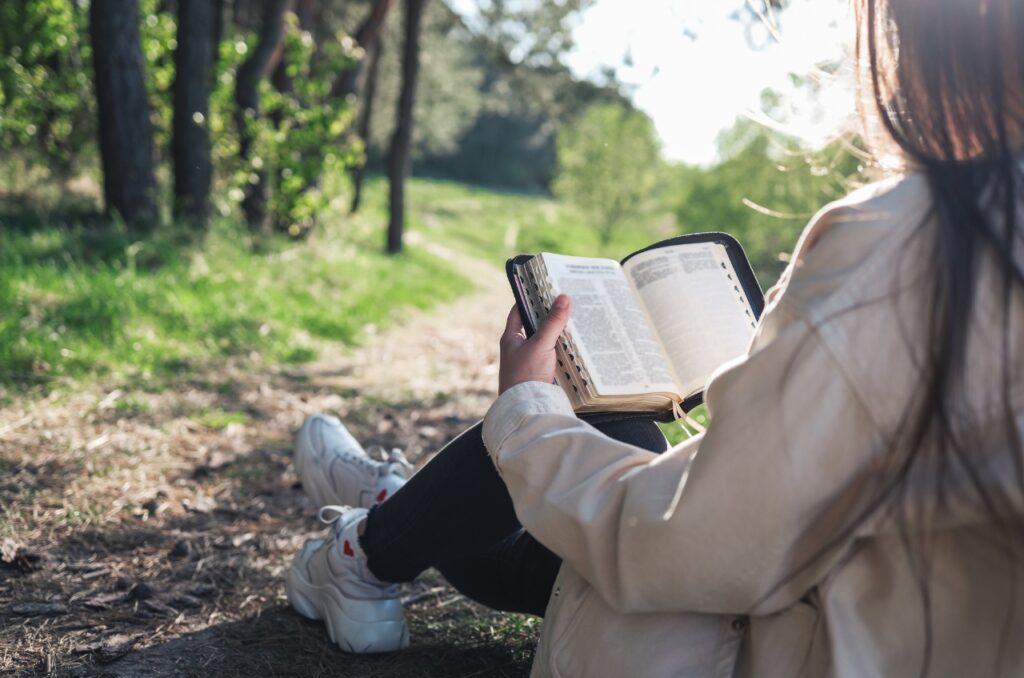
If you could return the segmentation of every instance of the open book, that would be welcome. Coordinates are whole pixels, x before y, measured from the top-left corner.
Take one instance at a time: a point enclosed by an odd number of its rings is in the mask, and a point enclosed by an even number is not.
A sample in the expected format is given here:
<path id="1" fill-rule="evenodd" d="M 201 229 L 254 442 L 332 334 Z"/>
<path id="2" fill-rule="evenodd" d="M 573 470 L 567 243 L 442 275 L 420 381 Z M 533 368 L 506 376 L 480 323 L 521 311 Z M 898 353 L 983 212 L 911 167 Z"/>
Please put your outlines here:
<path id="1" fill-rule="evenodd" d="M 745 353 L 763 307 L 763 295 L 738 241 L 723 233 L 703 233 L 672 238 L 630 255 L 622 261 L 551 254 L 521 255 L 508 261 L 507 270 L 527 334 L 532 334 L 548 313 L 552 301 L 560 294 L 570 295 L 573 306 L 569 323 L 557 347 L 557 378 L 578 413 L 625 412 L 665 415 L 699 405 L 707 379 L 719 365 Z"/>

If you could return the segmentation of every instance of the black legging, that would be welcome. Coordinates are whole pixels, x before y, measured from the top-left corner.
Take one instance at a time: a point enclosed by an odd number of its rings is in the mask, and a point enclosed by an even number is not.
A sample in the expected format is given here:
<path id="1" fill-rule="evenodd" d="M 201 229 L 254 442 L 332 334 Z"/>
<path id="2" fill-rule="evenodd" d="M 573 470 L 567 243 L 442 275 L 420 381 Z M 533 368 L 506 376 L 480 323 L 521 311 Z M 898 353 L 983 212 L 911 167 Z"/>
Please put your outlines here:
<path id="1" fill-rule="evenodd" d="M 455 588 L 471 599 L 498 610 L 543 615 L 561 560 L 524 530 L 516 517 L 510 496 L 485 449 L 479 422 L 449 443 L 390 498 L 371 509 L 361 541 L 372 573 L 388 582 L 409 582 L 428 567 L 436 567 Z M 665 451 L 667 443 L 659 428 L 651 421 L 621 421 L 594 424 L 609 437 L 655 452 Z"/>

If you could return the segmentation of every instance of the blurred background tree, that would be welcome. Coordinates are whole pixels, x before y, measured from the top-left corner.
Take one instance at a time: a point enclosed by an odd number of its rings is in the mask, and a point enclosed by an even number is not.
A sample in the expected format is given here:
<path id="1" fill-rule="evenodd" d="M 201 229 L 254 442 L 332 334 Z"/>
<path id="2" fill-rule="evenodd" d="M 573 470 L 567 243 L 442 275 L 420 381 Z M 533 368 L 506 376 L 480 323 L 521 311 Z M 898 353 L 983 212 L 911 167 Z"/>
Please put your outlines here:
<path id="1" fill-rule="evenodd" d="M 645 206 L 651 204 L 662 166 L 659 145 L 653 124 L 646 115 L 619 104 L 603 104 L 590 107 L 576 124 L 564 126 L 557 137 L 557 173 L 553 186 L 555 196 L 576 204 L 587 213 L 598 232 L 600 243 L 607 246 L 616 230 L 637 222 L 645 216 Z"/>
<path id="2" fill-rule="evenodd" d="M 136 0 L 93 0 L 89 9 L 89 30 L 93 54 L 93 69 L 99 126 L 99 145 L 102 162 L 103 184 L 106 211 L 118 214 L 133 230 L 149 230 L 157 220 L 156 189 L 153 158 L 153 135 L 146 89 L 146 77 L 140 43 L 138 4 Z"/>
<path id="3" fill-rule="evenodd" d="M 665 183 L 673 193 L 670 199 L 681 233 L 719 230 L 737 234 L 758 272 L 767 280 L 773 280 L 781 271 L 798 234 L 816 212 L 829 202 L 846 194 L 862 180 L 864 156 L 854 141 L 837 140 L 811 153 L 792 140 L 748 118 L 741 118 L 718 138 L 720 163 L 708 169 L 678 166 L 669 169 Z"/>
<path id="4" fill-rule="evenodd" d="M 95 173 L 93 163 L 106 156 L 112 180 L 101 183 L 109 205 L 130 222 L 143 213 L 147 223 L 170 216 L 203 228 L 211 203 L 216 212 L 240 210 L 253 233 L 261 233 L 269 220 L 273 230 L 302 236 L 327 201 L 317 187 L 323 170 L 353 169 L 355 207 L 364 166 L 382 172 L 399 122 L 404 35 L 396 0 L 357 0 L 343 4 L 310 0 L 223 0 L 197 4 L 189 0 L 116 0 L 98 0 L 30 0 L 3 6 L 0 133 L 7 153 L 4 168 L 13 180 L 25 175 L 13 169 L 20 162 L 53 183 Z M 572 46 L 571 21 L 588 3 L 577 0 L 563 3 L 487 3 L 471 22 L 441 2 L 425 4 L 417 52 L 423 54 L 410 120 L 418 120 L 408 154 L 418 173 L 523 190 L 548 191 L 555 168 L 555 132 L 597 102 L 629 103 L 613 80 L 601 86 L 574 78 L 560 58 Z M 90 12 L 97 31 L 113 31 L 102 48 L 127 50 L 115 61 L 133 77 L 114 77 L 115 54 L 108 55 L 97 72 L 88 35 Z M 96 106 L 108 97 L 107 85 L 127 88 L 124 107 Z M 98 134 L 102 129 L 120 127 L 129 115 L 133 121 L 120 136 Z"/>
<path id="5" fill-rule="evenodd" d="M 403 44 L 401 72 L 402 76 L 400 93 L 396 113 L 396 122 L 388 153 L 389 205 L 389 219 L 386 242 L 386 252 L 397 255 L 402 249 L 402 240 L 405 224 L 405 182 L 411 170 L 411 149 L 414 115 L 414 105 L 420 66 L 420 36 L 426 0 L 404 0 Z"/>
<path id="6" fill-rule="evenodd" d="M 177 33 L 174 63 L 172 150 L 174 169 L 174 217 L 204 228 L 207 219 L 212 169 L 208 126 L 210 87 L 213 80 L 212 66 L 218 47 L 215 35 L 217 24 L 214 19 L 215 4 L 205 0 L 179 0 Z"/>
<path id="7" fill-rule="evenodd" d="M 239 209 L 254 233 L 261 232 L 269 218 L 274 230 L 302 235 L 311 227 L 313 214 L 326 203 L 316 187 L 323 168 L 353 168 L 355 207 L 364 165 L 381 172 L 399 122 L 404 35 L 395 0 L 358 0 L 341 4 L 311 0 L 224 0 L 197 4 L 189 0 L 120 0 L 114 11 L 113 0 L 32 0 L 5 5 L 0 38 L 4 56 L 0 129 L 11 164 L 25 161 L 57 183 L 90 172 L 94 159 L 107 157 L 112 180 L 102 184 L 110 206 L 131 222 L 143 212 L 147 222 L 167 214 L 201 227 L 207 216 L 210 186 L 216 186 L 214 206 L 218 211 Z M 575 79 L 559 58 L 572 46 L 570 21 L 587 3 L 577 0 L 564 3 L 488 3 L 471 23 L 441 2 L 425 4 L 419 40 L 423 56 L 410 119 L 419 120 L 410 141 L 410 157 L 420 173 L 524 190 L 548 190 L 555 165 L 554 133 L 596 101 L 627 102 L 614 81 L 601 86 Z M 93 69 L 88 17 L 91 11 L 97 32 L 116 20 L 104 48 L 126 50 L 124 59 L 105 55 L 100 70 Z M 108 84 L 127 88 L 124 107 L 96 106 L 108 96 Z M 99 135 L 101 129 L 119 127 L 129 115 L 133 121 L 121 136 Z M 115 78 L 114 61 L 135 75 Z M 170 177 L 161 190 L 156 179 Z"/>
<path id="8" fill-rule="evenodd" d="M 527 191 L 551 192 L 559 159 L 555 141 L 560 129 L 574 127 L 590 107 L 612 104 L 639 117 L 612 71 L 599 82 L 575 79 L 562 57 L 572 48 L 572 22 L 593 0 L 541 3 L 481 2 L 474 16 L 461 15 L 444 2 L 424 3 L 418 36 L 418 76 L 411 107 L 402 121 L 400 102 L 404 35 L 398 0 L 355 0 L 341 4 L 322 0 L 221 0 L 198 4 L 190 0 L 29 0 L 0 7 L 0 134 L 8 189 L 98 174 L 99 160 L 108 156 L 113 179 L 102 184 L 109 205 L 133 222 L 136 213 L 203 224 L 211 207 L 221 216 L 239 209 L 254 234 L 269 230 L 303 236 L 330 201 L 321 188 L 324 173 L 351 171 L 350 206 L 357 209 L 364 172 L 383 172 L 396 129 L 409 128 L 409 160 L 414 174 Z M 692 205 L 670 208 L 688 229 L 708 221 L 740 225 L 768 215 L 748 207 L 751 202 L 781 214 L 807 211 L 769 206 L 780 195 L 760 195 L 775 167 L 800 149 L 765 129 L 758 139 L 744 137 L 723 150 L 721 168 L 665 170 L 656 184 L 672 194 L 692 196 Z M 112 19 L 132 25 L 117 27 L 104 49 L 124 49 L 132 77 L 114 77 L 113 66 L 93 67 L 93 50 L 88 37 L 90 12 L 99 31 Z M 839 165 L 818 155 L 808 162 L 824 178 L 849 175 L 858 162 L 847 155 Z M 741 3 L 735 15 L 746 31 L 763 30 L 764 16 Z M 104 106 L 108 82 L 128 91 L 122 106 Z M 765 244 L 786 241 L 777 224 L 766 228 Z M 99 124 L 100 119 L 130 116 L 134 123 Z M 102 129 L 125 124 L 124 134 L 102 136 Z M 646 167 L 649 147 L 641 145 L 635 154 Z M 743 182 L 724 180 L 729 171 L 749 177 Z M 786 202 L 799 187 L 780 189 Z M 633 183 L 650 186 L 647 171 Z M 145 99 L 138 94 L 140 78 L 145 84 Z M 819 198 L 811 190 L 803 204 Z M 616 219 L 613 211 L 598 229 Z M 105 64 L 115 57 L 101 52 Z M 837 148 L 824 155 L 842 156 Z"/>
<path id="9" fill-rule="evenodd" d="M 92 51 L 89 43 L 87 12 L 81 5 L 63 0 L 48 0 L 33 2 L 0 2 L 0 146 L 3 150 L 4 183 L 9 189 L 23 190 L 40 179 L 64 182 L 85 169 L 91 169 L 95 158 L 96 117 L 92 75 Z"/>

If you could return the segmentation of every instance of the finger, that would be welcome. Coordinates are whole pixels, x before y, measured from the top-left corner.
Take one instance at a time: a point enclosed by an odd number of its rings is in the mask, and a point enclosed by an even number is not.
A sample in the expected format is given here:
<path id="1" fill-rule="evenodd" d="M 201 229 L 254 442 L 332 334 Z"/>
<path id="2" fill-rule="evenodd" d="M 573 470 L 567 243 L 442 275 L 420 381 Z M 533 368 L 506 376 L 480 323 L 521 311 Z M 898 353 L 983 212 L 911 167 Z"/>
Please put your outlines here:
<path id="1" fill-rule="evenodd" d="M 559 295 L 555 300 L 548 315 L 534 336 L 535 341 L 541 346 L 548 349 L 554 348 L 560 335 L 564 330 L 568 322 L 571 310 L 570 298 L 566 295 Z"/>
<path id="2" fill-rule="evenodd" d="M 525 336 L 523 323 L 517 305 L 513 305 L 508 315 L 505 328 L 502 337 L 502 341 L 506 341 L 514 339 L 521 339 Z"/>

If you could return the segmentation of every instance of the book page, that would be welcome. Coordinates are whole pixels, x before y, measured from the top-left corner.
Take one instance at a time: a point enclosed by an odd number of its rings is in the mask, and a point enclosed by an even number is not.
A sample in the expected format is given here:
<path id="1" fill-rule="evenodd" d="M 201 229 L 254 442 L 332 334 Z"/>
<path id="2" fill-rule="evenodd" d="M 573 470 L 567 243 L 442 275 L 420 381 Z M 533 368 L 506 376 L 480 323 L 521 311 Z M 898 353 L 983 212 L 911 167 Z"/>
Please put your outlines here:
<path id="1" fill-rule="evenodd" d="M 572 301 L 572 310 L 568 328 L 597 391 L 602 395 L 625 395 L 649 392 L 677 392 L 678 388 L 667 365 L 667 359 L 654 335 L 643 309 L 618 263 L 612 260 L 575 257 L 543 253 L 542 257 L 554 295 L 568 294 Z"/>
<path id="2" fill-rule="evenodd" d="M 756 325 L 756 319 L 744 294 L 725 247 L 721 244 L 708 242 L 664 246 L 633 257 L 622 267 L 646 307 L 656 331 L 681 382 L 684 397 L 703 389 L 710 374 L 720 365 L 741 355 L 746 351 Z"/>

